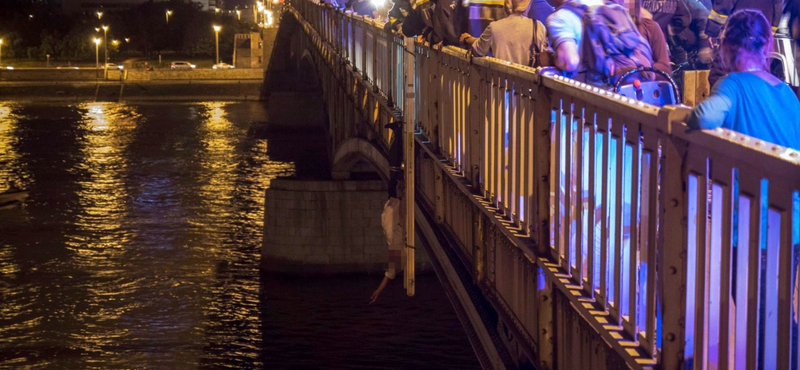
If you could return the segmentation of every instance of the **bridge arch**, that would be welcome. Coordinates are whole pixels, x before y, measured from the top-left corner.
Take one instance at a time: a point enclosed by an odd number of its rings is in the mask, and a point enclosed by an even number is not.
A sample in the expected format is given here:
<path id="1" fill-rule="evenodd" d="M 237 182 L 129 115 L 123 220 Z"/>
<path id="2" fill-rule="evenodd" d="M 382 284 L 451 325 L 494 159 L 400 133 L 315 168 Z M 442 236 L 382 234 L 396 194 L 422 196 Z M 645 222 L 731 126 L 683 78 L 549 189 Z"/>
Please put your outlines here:
<path id="1" fill-rule="evenodd" d="M 318 66 L 311 52 L 308 48 L 304 48 L 298 60 L 298 72 L 297 74 L 299 81 L 298 80 L 300 90 L 305 91 L 312 91 L 319 92 L 320 85 L 319 73 L 317 69 Z"/>
<path id="2" fill-rule="evenodd" d="M 360 138 L 349 138 L 343 142 L 335 152 L 333 157 L 332 176 L 335 179 L 350 179 L 352 172 L 366 172 L 363 170 L 368 169 L 377 174 L 384 182 L 388 182 L 389 176 L 389 165 L 387 157 L 377 147 L 367 140 Z"/>

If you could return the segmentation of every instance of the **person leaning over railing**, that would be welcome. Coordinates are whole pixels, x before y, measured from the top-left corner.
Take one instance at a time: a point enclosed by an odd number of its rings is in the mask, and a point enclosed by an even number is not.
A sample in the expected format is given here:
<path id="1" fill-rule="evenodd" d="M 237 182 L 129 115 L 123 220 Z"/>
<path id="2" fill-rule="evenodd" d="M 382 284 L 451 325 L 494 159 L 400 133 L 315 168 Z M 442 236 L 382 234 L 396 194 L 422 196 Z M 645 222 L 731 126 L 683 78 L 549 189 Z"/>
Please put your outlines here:
<path id="1" fill-rule="evenodd" d="M 555 10 L 546 20 L 547 31 L 550 38 L 550 43 L 555 52 L 554 65 L 569 76 L 573 76 L 586 69 L 581 66 L 580 52 L 582 45 L 583 27 L 581 17 L 574 12 L 563 6 L 568 0 L 549 0 L 548 2 L 555 7 Z M 604 3 L 600 0 L 572 0 L 588 6 L 597 5 Z"/>
<path id="2" fill-rule="evenodd" d="M 711 38 L 711 42 L 716 46 L 719 42 L 718 38 L 726 23 L 729 19 L 729 15 L 738 10 L 751 9 L 759 10 L 767 19 L 771 28 L 773 34 L 777 31 L 781 16 L 782 0 L 715 0 L 709 15 L 705 33 Z M 720 58 L 715 57 L 710 70 L 708 79 L 711 87 L 726 74 L 731 71 L 725 69 Z"/>
<path id="3" fill-rule="evenodd" d="M 687 125 L 692 128 L 703 129 L 726 128 L 773 143 L 800 151 L 800 103 L 789 86 L 769 72 L 767 56 L 772 47 L 773 40 L 770 23 L 759 10 L 746 9 L 735 12 L 728 20 L 723 35 L 719 53 L 720 60 L 724 67 L 731 72 L 720 80 L 712 89 L 709 97 L 693 108 L 687 120 Z"/>
<path id="4" fill-rule="evenodd" d="M 461 42 L 468 45 L 475 56 L 486 56 L 491 52 L 493 57 L 522 65 L 539 66 L 551 65 L 550 50 L 547 39 L 545 26 L 540 22 L 526 17 L 531 0 L 506 0 L 506 7 L 510 14 L 508 17 L 490 23 L 479 38 L 474 38 L 468 33 L 462 33 Z"/>
<path id="5" fill-rule="evenodd" d="M 432 0 L 436 4 L 434 8 L 433 23 L 433 31 L 429 40 L 431 44 L 437 44 L 441 43 L 445 46 L 450 45 L 460 45 L 459 35 L 460 37 L 462 30 L 461 26 L 457 20 L 456 13 L 456 7 L 459 0 Z"/>

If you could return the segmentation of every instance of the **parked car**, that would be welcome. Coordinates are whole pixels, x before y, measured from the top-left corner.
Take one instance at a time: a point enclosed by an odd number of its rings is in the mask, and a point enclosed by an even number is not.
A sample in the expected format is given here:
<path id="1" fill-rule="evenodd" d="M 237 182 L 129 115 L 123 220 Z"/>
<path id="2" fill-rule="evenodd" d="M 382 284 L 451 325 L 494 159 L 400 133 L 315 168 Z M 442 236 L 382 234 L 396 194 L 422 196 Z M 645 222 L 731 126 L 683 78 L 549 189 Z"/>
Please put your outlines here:
<path id="1" fill-rule="evenodd" d="M 232 69 L 236 68 L 232 65 L 222 62 L 220 63 L 214 64 L 212 67 L 212 69 L 216 70 L 221 69 Z"/>
<path id="2" fill-rule="evenodd" d="M 196 68 L 196 66 L 187 61 L 175 61 L 170 64 L 170 69 L 175 70 L 191 70 L 195 68 Z"/>
<path id="3" fill-rule="evenodd" d="M 120 69 L 120 70 L 124 69 L 124 67 L 123 65 L 119 65 L 115 63 L 106 63 L 106 66 L 104 66 L 108 69 Z M 102 65 L 101 68 L 103 68 Z"/>

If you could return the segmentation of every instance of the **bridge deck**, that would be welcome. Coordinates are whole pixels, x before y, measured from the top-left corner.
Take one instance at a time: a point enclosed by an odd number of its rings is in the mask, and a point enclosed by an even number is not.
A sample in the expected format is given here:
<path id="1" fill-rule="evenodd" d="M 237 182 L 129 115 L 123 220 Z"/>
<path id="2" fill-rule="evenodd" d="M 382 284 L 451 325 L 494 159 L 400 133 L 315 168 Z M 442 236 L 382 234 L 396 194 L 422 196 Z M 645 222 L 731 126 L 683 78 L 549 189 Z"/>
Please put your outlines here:
<path id="1" fill-rule="evenodd" d="M 331 125 L 331 142 L 334 147 L 350 137 L 363 137 L 384 154 L 393 137 L 383 125 L 402 115 L 417 122 L 415 168 L 418 204 L 431 210 L 435 224 L 457 244 L 465 265 L 488 301 L 497 309 L 506 340 L 539 369 L 681 368 L 798 369 L 797 270 L 800 215 L 800 153 L 726 130 L 688 133 L 682 122 L 688 111 L 685 107 L 655 107 L 555 75 L 489 58 L 471 58 L 461 49 L 446 47 L 440 50 L 406 43 L 399 36 L 385 33 L 380 22 L 343 13 L 307 0 L 294 0 L 281 22 L 297 22 L 302 34 L 294 48 L 313 62 L 322 83 Z"/>

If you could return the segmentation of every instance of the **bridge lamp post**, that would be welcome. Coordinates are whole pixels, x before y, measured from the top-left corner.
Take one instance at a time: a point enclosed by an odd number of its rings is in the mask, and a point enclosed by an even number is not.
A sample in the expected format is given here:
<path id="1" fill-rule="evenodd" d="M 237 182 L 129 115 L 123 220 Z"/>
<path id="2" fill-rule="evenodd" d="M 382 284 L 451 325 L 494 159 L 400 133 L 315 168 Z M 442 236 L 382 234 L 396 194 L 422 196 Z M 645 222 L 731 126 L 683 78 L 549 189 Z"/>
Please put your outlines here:
<path id="1" fill-rule="evenodd" d="M 166 13 L 166 22 L 168 25 L 169 21 L 169 17 L 172 15 L 173 11 L 171 10 L 167 10 Z"/>
<path id="2" fill-rule="evenodd" d="M 104 12 L 99 11 L 97 12 L 96 13 L 96 14 L 98 18 L 98 19 L 102 19 L 103 13 Z"/>
<path id="3" fill-rule="evenodd" d="M 236 12 L 238 21 L 239 20 L 241 20 L 241 11 L 237 9 Z"/>
<path id="4" fill-rule="evenodd" d="M 221 29 L 221 27 L 217 25 L 214 25 L 213 28 L 215 32 L 216 50 L 216 64 L 219 64 L 219 33 Z"/>

